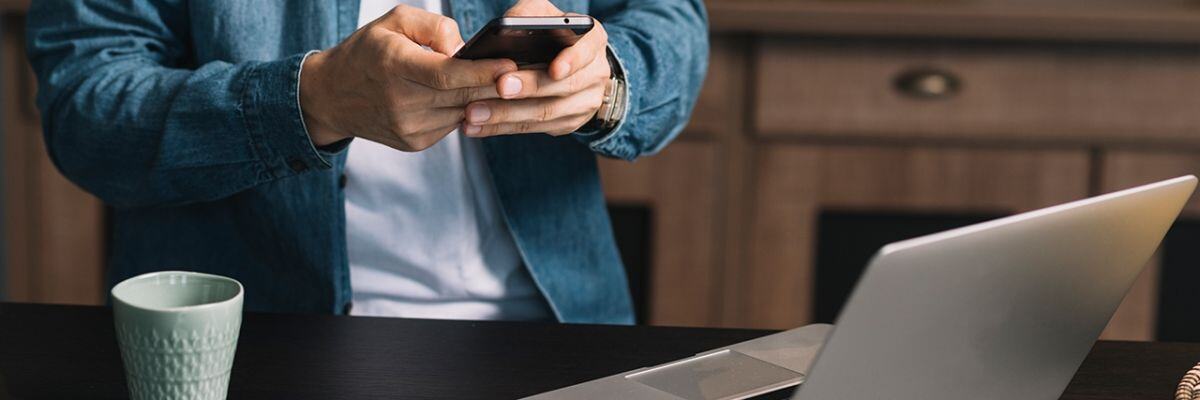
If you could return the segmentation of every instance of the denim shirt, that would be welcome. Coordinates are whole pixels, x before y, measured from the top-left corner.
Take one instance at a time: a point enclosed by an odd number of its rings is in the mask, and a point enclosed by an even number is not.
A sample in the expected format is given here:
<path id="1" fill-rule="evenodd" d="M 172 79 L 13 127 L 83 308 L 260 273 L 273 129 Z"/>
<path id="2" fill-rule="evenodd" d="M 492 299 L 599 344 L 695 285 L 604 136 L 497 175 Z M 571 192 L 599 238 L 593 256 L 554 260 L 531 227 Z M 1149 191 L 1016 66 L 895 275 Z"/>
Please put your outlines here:
<path id="1" fill-rule="evenodd" d="M 350 301 L 342 186 L 345 146 L 315 149 L 304 127 L 298 101 L 298 70 L 307 51 L 332 47 L 355 30 L 359 1 L 259 0 L 66 0 L 33 2 L 28 17 L 27 51 L 37 76 L 45 139 L 52 161 L 71 180 L 112 206 L 109 284 L 143 272 L 176 268 L 216 273 L 236 278 L 246 286 L 245 305 L 251 311 L 343 313 Z M 553 137 L 536 133 L 485 139 L 485 154 L 504 214 L 525 264 L 560 322 L 632 323 L 633 317 L 626 279 L 613 238 L 598 177 L 596 154 L 629 160 L 658 151 L 684 128 L 705 73 L 708 53 L 705 9 L 699 0 L 566 0 L 553 2 L 562 10 L 592 15 L 603 23 L 629 83 L 628 115 L 614 131 Z M 508 9 L 514 1 L 451 0 L 451 8 L 465 38 Z"/>

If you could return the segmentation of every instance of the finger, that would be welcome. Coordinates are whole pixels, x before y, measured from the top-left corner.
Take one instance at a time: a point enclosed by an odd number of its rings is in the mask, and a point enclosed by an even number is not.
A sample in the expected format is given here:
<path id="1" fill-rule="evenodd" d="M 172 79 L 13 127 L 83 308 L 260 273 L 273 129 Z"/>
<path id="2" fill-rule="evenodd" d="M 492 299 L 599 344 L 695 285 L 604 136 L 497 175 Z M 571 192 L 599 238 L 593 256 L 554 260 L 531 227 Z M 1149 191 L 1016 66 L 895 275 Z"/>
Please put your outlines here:
<path id="1" fill-rule="evenodd" d="M 460 110 L 471 102 L 501 98 L 500 94 L 497 91 L 496 85 L 488 85 L 448 90 L 438 90 L 433 92 L 432 100 L 430 104 L 436 107 L 456 107 Z"/>
<path id="2" fill-rule="evenodd" d="M 595 91 L 587 91 L 564 97 L 539 98 L 512 100 L 492 100 L 475 102 L 468 105 L 466 109 L 466 121 L 475 125 L 483 125 L 513 123 L 534 123 L 555 120 L 560 118 L 582 116 L 594 114 L 600 105 L 602 93 Z"/>
<path id="3" fill-rule="evenodd" d="M 542 97 L 554 95 L 562 95 L 566 93 L 551 93 L 550 89 L 554 89 L 555 83 L 544 70 L 520 70 L 506 73 L 497 79 L 496 89 L 501 98 L 506 99 L 519 99 L 533 97 L 540 94 Z M 544 85 L 547 89 L 542 89 Z"/>
<path id="4" fill-rule="evenodd" d="M 540 97 L 566 96 L 596 86 L 603 85 L 611 74 L 605 58 L 598 58 L 580 72 L 572 75 L 564 80 L 555 80 L 550 77 L 549 73 L 543 70 L 522 70 L 506 73 L 497 80 L 497 91 L 503 99 L 516 99 Z"/>
<path id="5" fill-rule="evenodd" d="M 516 64 L 510 60 L 504 59 L 472 60 L 465 60 L 451 57 L 417 48 L 410 48 L 400 52 L 399 60 L 395 60 L 394 67 L 400 75 L 412 81 L 434 89 L 445 90 L 484 86 L 492 86 L 497 78 L 502 74 L 517 70 Z"/>
<path id="6" fill-rule="evenodd" d="M 605 56 L 608 40 L 606 32 L 599 22 L 594 22 L 593 29 L 577 42 L 563 50 L 554 58 L 549 67 L 549 72 L 552 79 L 561 80 L 573 75 L 599 58 Z"/>
<path id="7" fill-rule="evenodd" d="M 544 122 L 510 123 L 487 125 L 476 125 L 464 123 L 461 129 L 463 133 L 469 137 L 484 137 L 506 135 L 536 133 L 543 133 L 558 136 L 570 133 L 579 129 L 588 120 L 580 117 L 568 117 Z"/>
<path id="8" fill-rule="evenodd" d="M 464 43 L 457 24 L 453 19 L 418 8 L 405 5 L 398 5 L 378 20 L 381 25 L 389 29 L 402 34 L 418 44 L 429 47 L 435 51 L 445 55 L 452 55 L 455 50 Z"/>
<path id="9" fill-rule="evenodd" d="M 393 134 L 402 138 L 406 138 L 412 136 L 419 136 L 424 133 L 430 131 L 437 130 L 444 127 L 454 127 L 463 121 L 465 116 L 465 109 L 458 107 L 444 107 L 427 109 L 414 113 L 408 113 L 395 123 Z"/>

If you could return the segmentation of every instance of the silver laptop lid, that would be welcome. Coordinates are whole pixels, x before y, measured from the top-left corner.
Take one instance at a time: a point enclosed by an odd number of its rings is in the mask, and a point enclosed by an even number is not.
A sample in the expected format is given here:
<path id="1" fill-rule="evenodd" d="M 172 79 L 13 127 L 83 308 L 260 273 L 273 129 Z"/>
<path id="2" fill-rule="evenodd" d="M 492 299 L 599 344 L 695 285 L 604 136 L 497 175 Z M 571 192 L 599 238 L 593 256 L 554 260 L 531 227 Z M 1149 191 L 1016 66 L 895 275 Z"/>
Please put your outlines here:
<path id="1" fill-rule="evenodd" d="M 1188 176 L 884 246 L 872 261 L 842 311 L 829 338 L 795 398 L 807 400 L 910 399 L 1057 399 L 1195 188 L 1197 178 Z"/>

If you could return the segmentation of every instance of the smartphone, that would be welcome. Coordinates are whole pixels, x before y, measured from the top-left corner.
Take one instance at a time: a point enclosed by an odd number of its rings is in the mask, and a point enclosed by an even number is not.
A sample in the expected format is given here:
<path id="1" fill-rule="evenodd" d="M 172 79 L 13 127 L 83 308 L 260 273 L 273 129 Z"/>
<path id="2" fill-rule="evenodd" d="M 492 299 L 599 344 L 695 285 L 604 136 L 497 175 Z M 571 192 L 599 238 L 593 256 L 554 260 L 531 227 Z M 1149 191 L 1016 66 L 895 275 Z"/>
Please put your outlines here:
<path id="1" fill-rule="evenodd" d="M 469 40 L 454 56 L 463 59 L 495 59 L 500 58 L 511 59 L 522 69 L 533 69 L 546 68 L 559 52 L 572 45 L 593 28 L 594 22 L 592 18 L 587 16 L 562 16 L 558 17 L 503 17 L 492 20 Z"/>

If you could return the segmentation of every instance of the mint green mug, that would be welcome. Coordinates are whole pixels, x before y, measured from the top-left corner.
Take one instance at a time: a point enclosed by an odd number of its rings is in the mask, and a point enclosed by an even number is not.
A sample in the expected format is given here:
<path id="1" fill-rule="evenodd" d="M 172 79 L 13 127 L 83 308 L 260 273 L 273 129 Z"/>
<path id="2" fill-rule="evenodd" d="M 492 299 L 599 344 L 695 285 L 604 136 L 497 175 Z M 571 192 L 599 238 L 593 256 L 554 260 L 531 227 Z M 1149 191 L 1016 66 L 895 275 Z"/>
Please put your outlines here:
<path id="1" fill-rule="evenodd" d="M 131 396 L 133 400 L 152 399 L 225 399 L 241 323 L 244 287 L 237 281 L 227 277 L 193 272 L 164 271 L 144 274 L 123 281 L 112 289 L 115 328 Z"/>

